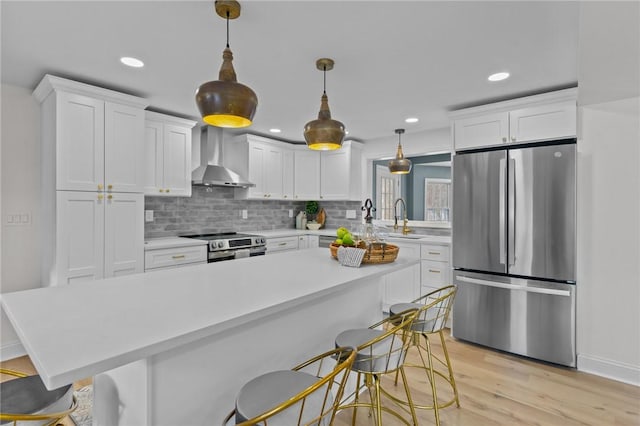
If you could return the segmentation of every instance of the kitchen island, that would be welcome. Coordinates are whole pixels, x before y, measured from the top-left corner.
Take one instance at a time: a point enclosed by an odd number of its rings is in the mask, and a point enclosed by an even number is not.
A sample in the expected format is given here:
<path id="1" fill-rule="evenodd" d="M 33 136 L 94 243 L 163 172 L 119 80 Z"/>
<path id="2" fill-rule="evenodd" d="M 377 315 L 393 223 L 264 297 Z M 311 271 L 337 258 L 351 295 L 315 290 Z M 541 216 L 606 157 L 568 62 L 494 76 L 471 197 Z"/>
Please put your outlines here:
<path id="1" fill-rule="evenodd" d="M 199 265 L 95 281 L 2 294 L 3 307 L 46 386 L 52 388 L 94 375 L 94 425 L 186 425 L 217 424 L 232 407 L 235 395 L 243 383 L 266 371 L 291 368 L 295 364 L 332 347 L 335 336 L 344 329 L 367 326 L 381 318 L 382 286 L 385 275 L 418 264 L 418 259 L 399 259 L 394 263 L 353 268 L 340 266 L 324 248 L 297 251 L 285 256 L 265 256 Z"/>

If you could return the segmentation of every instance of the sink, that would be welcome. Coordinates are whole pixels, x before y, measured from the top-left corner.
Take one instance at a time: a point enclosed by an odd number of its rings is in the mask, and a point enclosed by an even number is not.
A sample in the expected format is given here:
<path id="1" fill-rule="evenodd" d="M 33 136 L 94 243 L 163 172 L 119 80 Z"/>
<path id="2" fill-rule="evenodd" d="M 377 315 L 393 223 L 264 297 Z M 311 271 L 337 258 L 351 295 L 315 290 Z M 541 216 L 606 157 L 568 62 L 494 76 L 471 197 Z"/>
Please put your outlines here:
<path id="1" fill-rule="evenodd" d="M 410 239 L 419 239 L 424 238 L 424 235 L 406 234 L 407 235 L 400 233 L 389 233 L 387 238 L 391 238 Z"/>

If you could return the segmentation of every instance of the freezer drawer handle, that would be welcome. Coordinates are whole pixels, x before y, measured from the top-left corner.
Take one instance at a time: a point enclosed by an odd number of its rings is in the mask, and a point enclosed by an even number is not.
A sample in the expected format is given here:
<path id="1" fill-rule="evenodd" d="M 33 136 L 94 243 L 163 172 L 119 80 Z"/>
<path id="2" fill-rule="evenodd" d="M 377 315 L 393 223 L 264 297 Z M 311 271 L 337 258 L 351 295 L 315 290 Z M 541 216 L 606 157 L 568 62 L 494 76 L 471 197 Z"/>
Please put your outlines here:
<path id="1" fill-rule="evenodd" d="M 468 282 L 468 283 L 484 285 L 493 287 L 509 289 L 510 290 L 519 290 L 528 292 L 569 297 L 571 295 L 570 291 L 566 290 L 547 289 L 543 288 L 533 287 L 527 287 L 508 284 L 478 279 L 460 275 L 457 277 L 459 281 Z"/>

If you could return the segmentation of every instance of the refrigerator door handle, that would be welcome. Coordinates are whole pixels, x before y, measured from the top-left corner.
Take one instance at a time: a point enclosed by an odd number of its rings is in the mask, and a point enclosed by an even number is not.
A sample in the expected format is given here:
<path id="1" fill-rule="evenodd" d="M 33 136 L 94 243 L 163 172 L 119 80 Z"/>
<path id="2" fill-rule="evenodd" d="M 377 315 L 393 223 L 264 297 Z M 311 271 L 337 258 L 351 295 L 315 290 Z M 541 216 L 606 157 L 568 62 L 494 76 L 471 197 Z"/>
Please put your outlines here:
<path id="1" fill-rule="evenodd" d="M 508 189 L 509 193 L 508 200 L 508 227 L 507 231 L 509 242 L 507 246 L 508 248 L 508 266 L 514 265 L 516 260 L 516 184 L 515 174 L 516 166 L 516 160 L 510 157 L 508 165 Z"/>
<path id="2" fill-rule="evenodd" d="M 505 230 L 505 212 L 506 208 L 505 203 L 505 181 L 506 159 L 502 157 L 499 161 L 499 184 L 500 188 L 499 195 L 499 236 L 498 234 L 499 242 L 499 264 L 506 264 Z"/>
<path id="3" fill-rule="evenodd" d="M 487 286 L 512 290 L 517 290 L 526 292 L 561 296 L 570 297 L 571 295 L 570 291 L 566 290 L 561 290 L 544 288 L 536 287 L 527 287 L 510 284 L 491 281 L 474 278 L 462 275 L 458 275 L 457 279 L 460 281 L 469 283 L 473 284 L 477 284 Z"/>

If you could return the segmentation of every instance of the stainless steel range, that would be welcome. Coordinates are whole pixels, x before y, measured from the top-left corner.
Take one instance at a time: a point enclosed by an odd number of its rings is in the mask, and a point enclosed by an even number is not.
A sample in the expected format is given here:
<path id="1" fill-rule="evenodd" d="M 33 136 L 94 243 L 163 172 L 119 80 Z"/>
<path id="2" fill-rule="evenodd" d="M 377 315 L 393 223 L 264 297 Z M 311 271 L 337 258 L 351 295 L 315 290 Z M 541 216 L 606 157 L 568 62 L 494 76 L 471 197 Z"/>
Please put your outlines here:
<path id="1" fill-rule="evenodd" d="M 233 232 L 226 232 L 224 233 L 205 234 L 193 235 L 186 235 L 182 237 L 204 240 L 208 241 L 208 262 L 213 262 L 264 255 L 266 252 L 266 238 L 260 235 L 244 234 Z"/>

